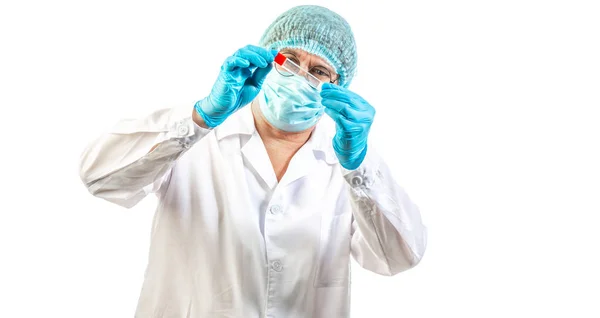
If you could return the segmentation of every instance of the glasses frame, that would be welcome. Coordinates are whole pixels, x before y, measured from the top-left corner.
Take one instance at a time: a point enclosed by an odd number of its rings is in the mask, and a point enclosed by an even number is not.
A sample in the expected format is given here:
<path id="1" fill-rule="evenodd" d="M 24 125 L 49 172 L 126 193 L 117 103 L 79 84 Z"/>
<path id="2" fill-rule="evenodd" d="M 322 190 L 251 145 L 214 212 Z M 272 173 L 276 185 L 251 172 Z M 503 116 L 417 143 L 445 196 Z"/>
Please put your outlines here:
<path id="1" fill-rule="evenodd" d="M 309 70 L 304 69 L 284 55 L 280 53 L 278 53 L 273 63 L 276 70 L 279 74 L 285 77 L 290 77 L 295 75 L 302 77 L 307 80 L 308 84 L 317 90 L 324 81 L 322 81 L 312 74 L 311 74 Z M 279 68 L 280 67 L 284 69 L 291 74 L 283 74 Z M 329 83 L 334 84 L 337 79 L 333 80 L 330 75 Z M 301 75 L 302 71 L 305 75 Z M 293 70 L 293 68 L 297 70 Z M 288 64 L 288 66 L 285 65 Z"/>

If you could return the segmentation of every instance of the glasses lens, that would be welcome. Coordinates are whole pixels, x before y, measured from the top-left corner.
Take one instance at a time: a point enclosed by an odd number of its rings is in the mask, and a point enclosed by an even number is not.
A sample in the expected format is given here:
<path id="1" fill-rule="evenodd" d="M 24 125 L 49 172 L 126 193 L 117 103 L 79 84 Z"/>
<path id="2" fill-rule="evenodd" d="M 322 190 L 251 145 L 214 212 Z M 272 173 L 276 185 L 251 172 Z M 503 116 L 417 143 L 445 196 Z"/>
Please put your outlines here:
<path id="1" fill-rule="evenodd" d="M 331 76 L 328 71 L 319 67 L 317 67 L 310 70 L 310 73 L 319 80 L 323 82 L 331 82 Z"/>
<path id="2" fill-rule="evenodd" d="M 306 79 L 310 86 L 316 89 L 320 86 L 318 85 L 322 82 L 320 80 L 313 76 L 309 73 L 307 77 L 306 75 Z"/>
<path id="3" fill-rule="evenodd" d="M 283 76 L 288 77 L 293 76 L 294 74 L 290 72 L 278 64 L 277 63 L 273 63 L 275 64 L 275 68 L 278 73 Z"/>
<path id="4" fill-rule="evenodd" d="M 308 72 L 300 67 L 296 64 L 290 60 L 286 60 L 284 63 L 285 67 L 278 64 L 274 63 L 276 71 L 281 75 L 285 77 L 298 76 L 306 80 L 311 87 L 317 89 L 322 82 L 319 78 L 312 74 L 312 72 Z"/>

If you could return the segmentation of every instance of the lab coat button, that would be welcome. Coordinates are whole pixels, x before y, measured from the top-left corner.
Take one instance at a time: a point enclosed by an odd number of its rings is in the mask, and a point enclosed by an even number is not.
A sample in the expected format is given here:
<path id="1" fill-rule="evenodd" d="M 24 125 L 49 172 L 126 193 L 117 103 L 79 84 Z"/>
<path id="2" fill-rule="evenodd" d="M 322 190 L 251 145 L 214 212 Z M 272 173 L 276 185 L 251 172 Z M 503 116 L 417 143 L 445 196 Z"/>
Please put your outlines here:
<path id="1" fill-rule="evenodd" d="M 186 125 L 182 125 L 178 127 L 178 133 L 180 136 L 184 136 L 188 134 L 188 130 L 189 131 L 187 126 Z"/>
<path id="2" fill-rule="evenodd" d="M 356 177 L 353 177 L 351 181 L 353 186 L 359 186 L 363 184 L 363 180 L 362 177 L 358 176 L 354 176 Z"/>
<path id="3" fill-rule="evenodd" d="M 281 272 L 283 268 L 282 263 L 279 261 L 274 261 L 272 264 L 272 269 L 278 272 Z"/>
<path id="4" fill-rule="evenodd" d="M 282 210 L 280 206 L 278 205 L 274 205 L 270 207 L 270 210 L 271 214 L 277 214 L 281 213 Z"/>

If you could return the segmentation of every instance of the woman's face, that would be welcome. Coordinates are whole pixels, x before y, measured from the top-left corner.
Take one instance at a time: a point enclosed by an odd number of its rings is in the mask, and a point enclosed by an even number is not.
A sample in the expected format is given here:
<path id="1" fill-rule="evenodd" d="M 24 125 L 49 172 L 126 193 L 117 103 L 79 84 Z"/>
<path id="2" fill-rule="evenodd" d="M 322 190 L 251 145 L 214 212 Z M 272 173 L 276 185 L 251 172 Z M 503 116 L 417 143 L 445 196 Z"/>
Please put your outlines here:
<path id="1" fill-rule="evenodd" d="M 303 69 L 308 70 L 312 75 L 316 77 L 322 82 L 326 82 L 338 84 L 339 77 L 332 66 L 331 66 L 322 58 L 316 55 L 311 54 L 301 49 L 285 48 L 280 50 L 280 53 L 287 57 L 288 59 L 297 64 Z"/>

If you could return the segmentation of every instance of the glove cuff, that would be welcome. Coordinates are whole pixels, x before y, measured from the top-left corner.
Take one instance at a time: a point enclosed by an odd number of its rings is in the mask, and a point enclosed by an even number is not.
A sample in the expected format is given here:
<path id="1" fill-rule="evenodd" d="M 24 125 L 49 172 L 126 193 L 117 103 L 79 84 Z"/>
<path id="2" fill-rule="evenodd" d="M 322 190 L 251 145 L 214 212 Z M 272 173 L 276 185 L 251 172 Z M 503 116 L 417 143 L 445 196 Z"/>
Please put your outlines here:
<path id="1" fill-rule="evenodd" d="M 209 110 L 212 106 L 213 107 L 209 97 L 211 96 L 209 96 L 197 102 L 194 106 L 194 108 L 196 111 L 204 121 L 208 128 L 214 128 L 221 124 L 225 119 L 226 118 L 220 118 L 217 116 L 210 116 L 206 114 L 203 110 L 203 108 L 206 108 L 206 103 L 210 103 Z"/>
<path id="2" fill-rule="evenodd" d="M 348 170 L 354 170 L 358 168 L 363 162 L 367 152 L 368 145 L 366 143 L 363 149 L 359 152 L 344 152 L 337 150 L 334 143 L 334 150 L 339 154 L 338 158 L 340 163 L 342 167 Z"/>

